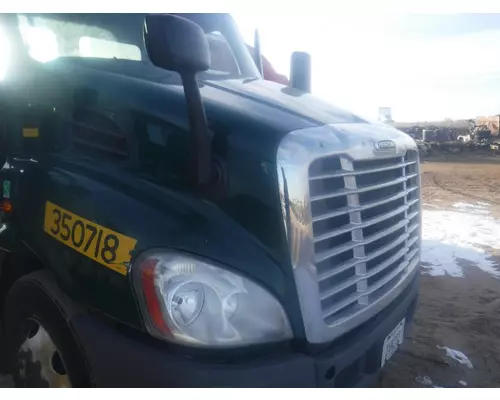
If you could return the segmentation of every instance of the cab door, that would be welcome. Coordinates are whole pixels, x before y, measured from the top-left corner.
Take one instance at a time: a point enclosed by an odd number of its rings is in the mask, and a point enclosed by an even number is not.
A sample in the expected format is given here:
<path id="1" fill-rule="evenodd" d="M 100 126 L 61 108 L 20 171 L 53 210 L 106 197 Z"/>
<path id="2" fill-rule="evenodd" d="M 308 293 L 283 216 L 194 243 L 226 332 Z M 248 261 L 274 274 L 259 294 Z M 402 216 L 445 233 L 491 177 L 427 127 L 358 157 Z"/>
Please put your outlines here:
<path id="1" fill-rule="evenodd" d="M 0 179 L 2 191 L 1 195 L 3 199 L 8 199 L 13 207 L 10 215 L 5 215 L 8 222 L 8 226 L 21 236 L 23 241 L 29 246 L 35 245 L 38 233 L 35 224 L 39 217 L 42 204 L 43 194 L 46 190 L 44 172 L 48 161 L 45 155 L 51 146 L 55 132 L 52 122 L 54 118 L 52 107 L 49 112 L 45 105 L 36 105 L 14 97 L 7 110 L 3 111 L 4 154 L 1 161 Z"/>

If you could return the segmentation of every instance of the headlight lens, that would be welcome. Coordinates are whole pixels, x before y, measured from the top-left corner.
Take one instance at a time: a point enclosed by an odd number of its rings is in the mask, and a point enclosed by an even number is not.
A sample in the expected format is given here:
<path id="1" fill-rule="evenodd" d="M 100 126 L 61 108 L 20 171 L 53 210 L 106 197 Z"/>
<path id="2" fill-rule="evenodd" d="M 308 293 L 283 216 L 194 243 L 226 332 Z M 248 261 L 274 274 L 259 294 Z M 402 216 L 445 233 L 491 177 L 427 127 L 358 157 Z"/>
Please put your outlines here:
<path id="1" fill-rule="evenodd" d="M 138 295 L 142 313 L 148 329 L 151 334 L 174 342 L 199 346 L 210 346 L 229 347 L 253 344 L 275 342 L 291 338 L 292 334 L 288 319 L 280 303 L 267 291 L 260 286 L 246 278 L 212 264 L 208 261 L 174 252 L 162 251 L 146 254 L 138 259 L 134 266 L 134 285 Z"/>

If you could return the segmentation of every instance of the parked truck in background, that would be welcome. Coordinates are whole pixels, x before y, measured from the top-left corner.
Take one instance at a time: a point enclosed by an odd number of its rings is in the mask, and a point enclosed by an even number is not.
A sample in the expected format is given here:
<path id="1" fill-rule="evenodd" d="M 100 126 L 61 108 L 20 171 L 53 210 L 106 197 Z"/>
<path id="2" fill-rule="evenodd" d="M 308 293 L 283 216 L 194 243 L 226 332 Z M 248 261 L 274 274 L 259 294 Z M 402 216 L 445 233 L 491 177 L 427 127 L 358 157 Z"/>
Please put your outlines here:
<path id="1" fill-rule="evenodd" d="M 2 14 L 0 22 L 8 63 L 0 85 L 1 159 L 0 290 L 1 321 L 0 356 L 4 373 L 12 373 L 17 386 L 176 387 L 345 387 L 373 385 L 379 371 L 400 346 L 414 314 L 418 294 L 420 238 L 420 184 L 417 146 L 409 136 L 389 126 L 373 124 L 297 89 L 263 80 L 231 17 L 226 14 Z M 219 69 L 210 49 L 223 39 L 233 54 L 234 70 Z"/>

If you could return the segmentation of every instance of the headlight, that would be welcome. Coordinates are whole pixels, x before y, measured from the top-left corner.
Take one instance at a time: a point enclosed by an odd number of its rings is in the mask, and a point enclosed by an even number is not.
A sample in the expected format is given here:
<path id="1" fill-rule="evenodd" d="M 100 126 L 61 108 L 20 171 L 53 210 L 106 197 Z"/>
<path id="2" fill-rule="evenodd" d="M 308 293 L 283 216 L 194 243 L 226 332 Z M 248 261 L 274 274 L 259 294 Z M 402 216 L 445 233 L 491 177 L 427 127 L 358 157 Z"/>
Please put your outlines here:
<path id="1" fill-rule="evenodd" d="M 209 347 L 210 346 L 229 347 L 263 343 L 275 342 L 291 338 L 292 334 L 288 319 L 281 305 L 269 292 L 248 279 L 212 264 L 208 261 L 169 251 L 158 251 L 143 255 L 133 266 L 134 284 L 147 328 L 152 335 L 178 343 Z"/>

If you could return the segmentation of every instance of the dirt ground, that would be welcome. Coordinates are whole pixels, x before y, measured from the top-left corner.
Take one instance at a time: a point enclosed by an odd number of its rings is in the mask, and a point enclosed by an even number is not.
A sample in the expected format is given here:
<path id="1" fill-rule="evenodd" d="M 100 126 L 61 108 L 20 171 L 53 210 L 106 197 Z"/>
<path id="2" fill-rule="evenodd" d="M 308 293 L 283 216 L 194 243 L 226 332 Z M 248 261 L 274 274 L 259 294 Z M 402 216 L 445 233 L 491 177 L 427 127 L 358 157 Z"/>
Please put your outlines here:
<path id="1" fill-rule="evenodd" d="M 500 280 L 474 267 L 468 268 L 464 264 L 465 279 L 448 276 L 438 276 L 422 275 L 419 303 L 411 335 L 382 372 L 379 382 L 379 387 L 463 387 L 465 382 L 469 387 L 500 387 L 500 286 Z M 433 206 L 449 210 L 453 203 L 477 201 L 491 204 L 489 210 L 495 218 L 500 218 L 500 159 L 496 157 L 482 157 L 461 154 L 446 157 L 432 158 L 422 163 L 422 191 L 424 208 Z M 437 346 L 446 346 L 460 351 L 467 355 L 474 368 L 470 368 L 445 355 L 445 351 Z M 491 249 L 487 249 L 496 264 L 500 266 L 500 255 Z"/>

